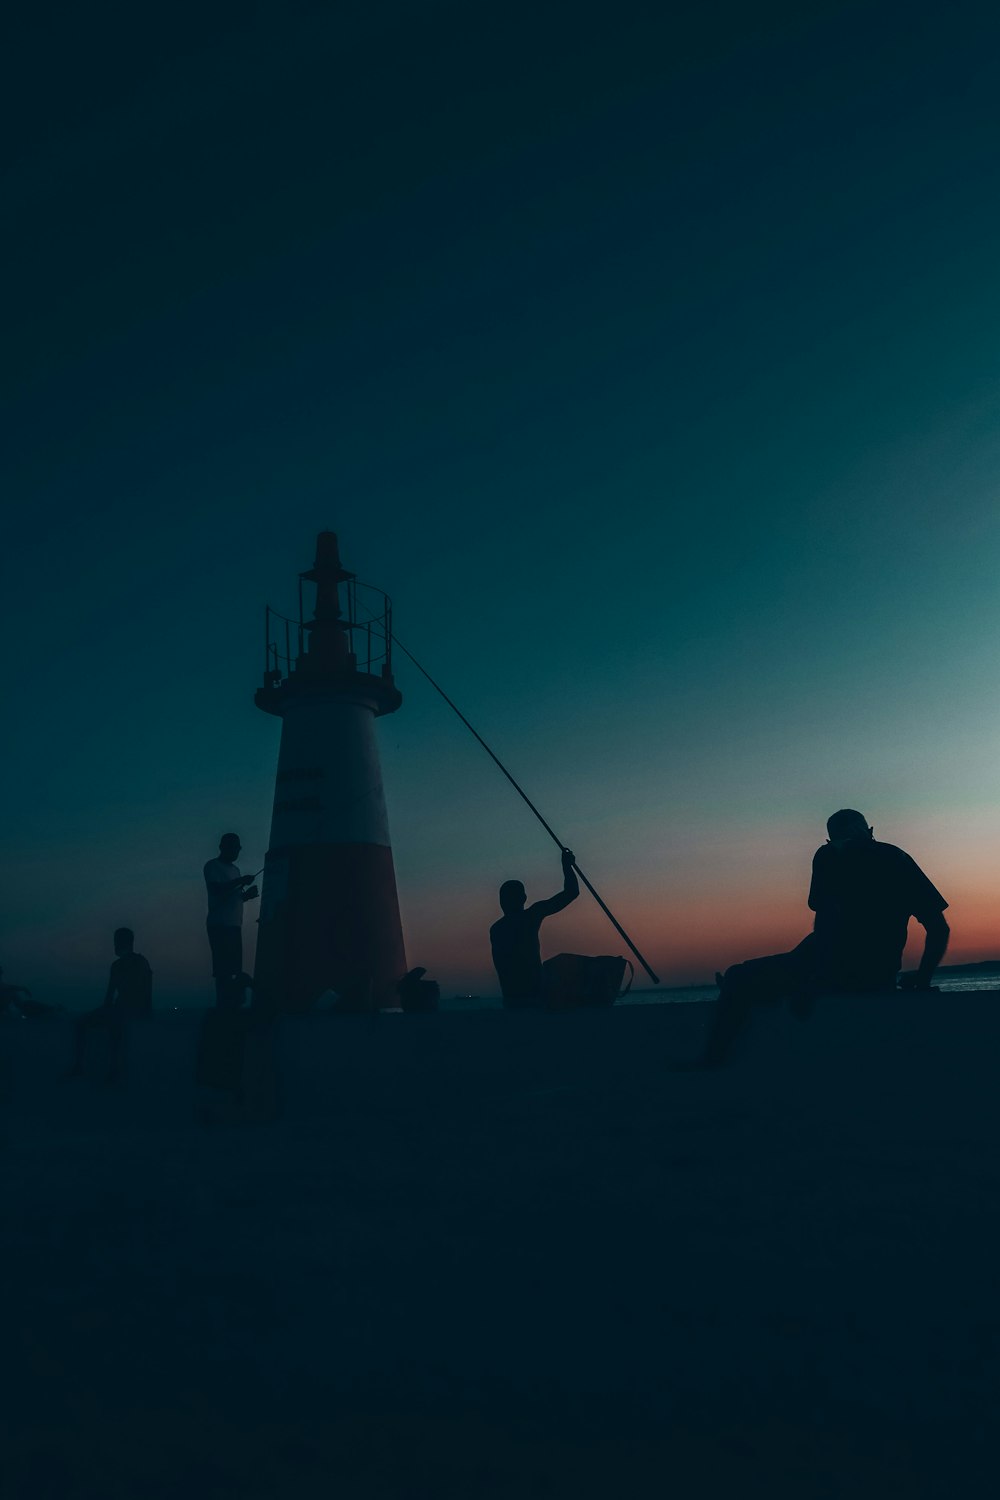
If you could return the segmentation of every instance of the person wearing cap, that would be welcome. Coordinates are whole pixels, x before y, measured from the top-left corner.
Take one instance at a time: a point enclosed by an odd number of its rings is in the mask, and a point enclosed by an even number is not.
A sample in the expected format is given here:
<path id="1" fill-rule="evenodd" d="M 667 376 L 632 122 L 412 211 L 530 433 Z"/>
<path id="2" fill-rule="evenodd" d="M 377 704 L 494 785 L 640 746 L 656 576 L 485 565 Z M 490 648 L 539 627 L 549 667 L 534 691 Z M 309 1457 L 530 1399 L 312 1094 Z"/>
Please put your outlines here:
<path id="1" fill-rule="evenodd" d="M 206 862 L 203 870 L 208 900 L 206 927 L 212 958 L 212 971 L 216 986 L 217 1004 L 224 1005 L 233 977 L 243 971 L 242 928 L 244 904 L 259 895 L 252 875 L 242 875 L 235 862 L 241 851 L 241 840 L 235 833 L 226 833 L 220 839 L 219 856 Z"/>
<path id="2" fill-rule="evenodd" d="M 943 914 L 948 904 L 910 855 L 894 845 L 877 841 L 864 815 L 853 809 L 840 809 L 827 820 L 828 841 L 814 855 L 808 905 L 815 915 L 813 931 L 792 952 L 739 963 L 716 977 L 720 992 L 702 1062 L 705 1067 L 722 1064 L 757 1001 L 790 999 L 796 1015 L 807 1015 L 813 996 L 825 994 L 895 992 L 911 915 L 925 927 L 924 951 L 915 973 L 899 977 L 900 989 L 927 990 L 948 946 L 949 928 Z"/>

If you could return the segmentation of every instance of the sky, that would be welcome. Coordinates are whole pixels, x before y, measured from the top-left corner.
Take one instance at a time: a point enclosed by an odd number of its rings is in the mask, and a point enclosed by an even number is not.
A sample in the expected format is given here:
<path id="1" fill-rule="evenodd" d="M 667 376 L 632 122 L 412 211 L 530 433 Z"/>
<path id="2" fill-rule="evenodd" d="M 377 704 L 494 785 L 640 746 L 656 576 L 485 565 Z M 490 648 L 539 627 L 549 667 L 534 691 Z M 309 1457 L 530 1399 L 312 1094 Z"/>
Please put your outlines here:
<path id="1" fill-rule="evenodd" d="M 881 838 L 908 849 L 951 903 L 952 962 L 998 957 L 1000 308 L 1000 116 L 996 78 L 1000 18 L 982 8 L 833 3 L 741 6 L 378 4 L 38 7 L 20 19 L 4 101 L 4 422 L 5 850 L 0 963 L 39 997 L 101 995 L 114 926 L 133 925 L 165 996 L 210 996 L 201 866 L 232 827 L 256 869 L 267 847 L 280 724 L 256 709 L 265 603 L 290 613 L 319 529 L 336 530 L 346 565 L 393 597 L 396 631 L 506 762 L 667 984 L 709 981 L 719 966 L 790 946 L 807 932 L 809 862 L 836 807 L 860 807 Z M 487 935 L 501 879 L 523 878 L 531 900 L 560 887 L 558 852 L 485 755 L 405 659 L 396 661 L 404 707 L 378 724 L 407 953 L 452 992 L 493 988 Z M 586 895 L 547 929 L 546 951 L 620 952 L 621 942 Z"/>

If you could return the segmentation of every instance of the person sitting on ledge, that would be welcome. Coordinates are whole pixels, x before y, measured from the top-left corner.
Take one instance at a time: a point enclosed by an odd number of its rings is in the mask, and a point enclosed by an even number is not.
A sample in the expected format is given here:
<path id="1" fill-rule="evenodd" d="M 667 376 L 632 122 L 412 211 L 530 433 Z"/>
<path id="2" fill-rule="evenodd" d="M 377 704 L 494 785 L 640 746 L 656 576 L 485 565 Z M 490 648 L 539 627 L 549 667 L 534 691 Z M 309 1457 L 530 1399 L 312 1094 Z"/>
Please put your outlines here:
<path id="1" fill-rule="evenodd" d="M 550 898 L 526 906 L 526 893 L 523 883 L 515 880 L 504 881 L 499 890 L 500 905 L 504 915 L 490 928 L 491 948 L 505 1006 L 511 1008 L 539 1008 L 543 1003 L 543 977 L 539 937 L 540 924 L 547 917 L 561 911 L 579 896 L 579 886 L 573 867 L 575 857 L 569 849 L 563 849 L 561 855 L 564 878 L 563 890 Z"/>
<path id="2" fill-rule="evenodd" d="M 917 972 L 900 980 L 902 989 L 927 990 L 947 947 L 950 928 L 942 915 L 948 904 L 911 857 L 895 845 L 878 842 L 862 813 L 844 808 L 828 818 L 828 841 L 815 853 L 808 904 L 815 914 L 814 929 L 792 952 L 746 961 L 715 977 L 721 989 L 701 1064 L 710 1067 L 723 1063 L 736 1036 L 748 1021 L 755 1001 L 790 999 L 796 1015 L 805 1016 L 817 994 L 895 992 L 910 916 L 915 916 L 926 929 L 925 947 Z"/>

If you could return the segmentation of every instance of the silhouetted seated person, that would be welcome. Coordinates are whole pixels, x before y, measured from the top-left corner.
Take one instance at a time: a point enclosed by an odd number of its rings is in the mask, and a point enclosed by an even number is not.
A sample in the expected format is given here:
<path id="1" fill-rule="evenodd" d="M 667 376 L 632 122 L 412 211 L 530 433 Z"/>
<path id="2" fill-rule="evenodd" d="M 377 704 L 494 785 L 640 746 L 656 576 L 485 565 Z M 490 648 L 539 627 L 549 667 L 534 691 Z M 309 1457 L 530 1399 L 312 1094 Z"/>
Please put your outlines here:
<path id="1" fill-rule="evenodd" d="M 79 1076 L 83 1071 L 84 1057 L 88 1039 L 96 1033 L 104 1032 L 108 1039 L 108 1063 L 107 1081 L 114 1082 L 121 1078 L 128 1021 L 149 1016 L 152 1009 L 152 972 L 146 958 L 134 952 L 134 935 L 130 929 L 122 928 L 114 932 L 114 950 L 117 956 L 110 969 L 108 988 L 102 1006 L 80 1016 L 75 1025 L 73 1056 L 68 1076 Z"/>
<path id="2" fill-rule="evenodd" d="M 217 999 L 219 1006 L 224 1004 L 224 995 L 233 978 L 243 970 L 242 938 L 243 905 L 259 894 L 252 875 L 242 875 L 234 862 L 242 849 L 238 834 L 228 833 L 221 838 L 218 857 L 205 863 L 203 871 L 207 889 L 208 907 L 206 926 L 211 952 Z"/>
<path id="3" fill-rule="evenodd" d="M 755 1002 L 789 999 L 797 1015 L 807 1015 L 814 997 L 822 994 L 895 992 L 911 914 L 926 928 L 925 946 L 918 971 L 899 980 L 902 989 L 927 990 L 947 947 L 950 929 L 942 914 L 948 904 L 913 860 L 897 846 L 878 842 L 862 813 L 843 808 L 828 819 L 829 841 L 815 853 L 808 904 L 815 914 L 814 930 L 791 952 L 744 962 L 716 976 L 721 991 L 702 1063 L 710 1067 L 724 1061 L 736 1036 L 748 1020 Z"/>
<path id="4" fill-rule="evenodd" d="M 396 985 L 396 991 L 399 998 L 401 1007 L 404 1012 L 431 1012 L 437 1010 L 440 993 L 438 982 L 424 978 L 427 972 L 424 967 L 417 967 L 410 970 Z"/>
<path id="5" fill-rule="evenodd" d="M 545 918 L 565 909 L 579 894 L 579 885 L 573 869 L 574 854 L 565 848 L 561 856 L 564 879 L 563 891 L 526 907 L 526 891 L 521 881 L 509 880 L 500 885 L 499 903 L 504 914 L 490 929 L 493 962 L 499 979 L 504 1005 L 511 1008 L 541 1007 L 544 1003 L 544 988 L 539 936 L 540 927 Z"/>

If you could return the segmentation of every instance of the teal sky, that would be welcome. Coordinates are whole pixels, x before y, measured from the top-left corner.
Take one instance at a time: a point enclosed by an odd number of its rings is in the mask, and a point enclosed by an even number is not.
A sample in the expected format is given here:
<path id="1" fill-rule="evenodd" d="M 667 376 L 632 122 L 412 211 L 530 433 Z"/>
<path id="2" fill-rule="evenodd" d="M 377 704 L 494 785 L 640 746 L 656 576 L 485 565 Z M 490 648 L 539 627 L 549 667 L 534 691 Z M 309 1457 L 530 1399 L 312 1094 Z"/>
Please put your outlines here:
<path id="1" fill-rule="evenodd" d="M 809 860 L 835 807 L 860 806 L 883 838 L 906 846 L 952 903 L 953 959 L 997 955 L 1000 364 L 997 23 L 980 10 L 863 5 L 733 8 L 678 20 L 641 7 L 308 6 L 254 7 L 91 12 L 53 25 L 42 13 L 20 39 L 3 190 L 12 217 L 4 400 L 7 830 L 1 963 L 39 995 L 101 987 L 113 926 L 130 922 L 167 992 L 194 998 L 207 988 L 200 867 L 230 826 L 259 865 L 267 843 L 278 724 L 254 709 L 264 603 L 288 607 L 321 527 L 337 530 L 348 566 L 392 595 L 398 632 L 511 767 L 668 982 L 709 979 L 716 966 L 789 944 L 805 933 Z M 480 750 L 403 660 L 404 708 L 380 730 L 408 954 L 454 989 L 489 987 L 487 931 L 501 879 L 517 875 L 539 896 L 558 885 L 557 854 Z M 553 931 L 550 950 L 618 951 L 618 938 L 582 899 Z"/>

